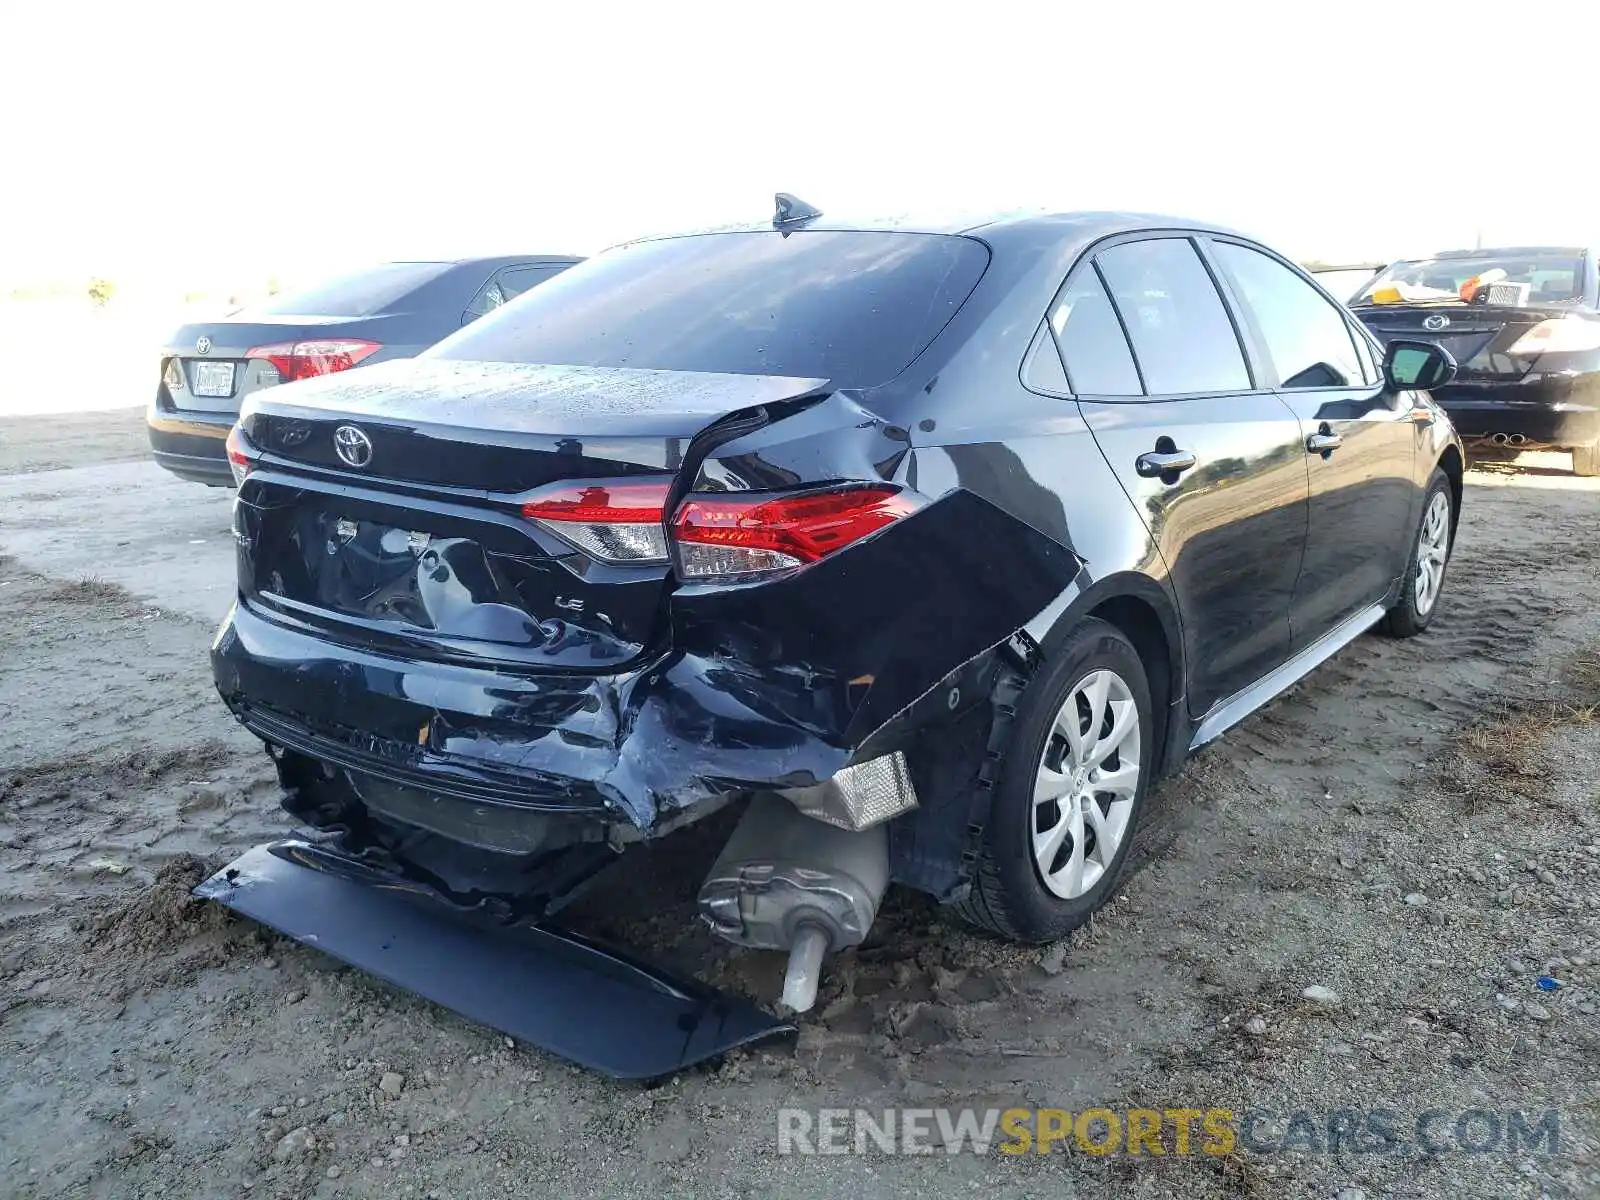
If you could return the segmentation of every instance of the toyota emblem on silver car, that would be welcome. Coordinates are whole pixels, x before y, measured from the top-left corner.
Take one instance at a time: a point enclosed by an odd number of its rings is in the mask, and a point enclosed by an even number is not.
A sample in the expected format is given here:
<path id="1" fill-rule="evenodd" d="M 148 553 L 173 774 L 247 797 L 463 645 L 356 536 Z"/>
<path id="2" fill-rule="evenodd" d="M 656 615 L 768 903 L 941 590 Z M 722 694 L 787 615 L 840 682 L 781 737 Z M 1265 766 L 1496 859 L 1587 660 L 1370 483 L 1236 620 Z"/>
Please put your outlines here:
<path id="1" fill-rule="evenodd" d="M 195 352 L 200 356 L 208 355 L 212 347 L 212 341 L 209 336 L 203 335 L 197 338 L 195 345 Z"/>
<path id="2" fill-rule="evenodd" d="M 1450 324 L 1450 318 L 1442 314 L 1432 314 L 1425 318 L 1423 322 L 1424 328 L 1430 331 L 1438 331 L 1447 328 Z"/>
<path id="3" fill-rule="evenodd" d="M 335 450 L 339 458 L 348 465 L 355 468 L 363 468 L 370 463 L 373 453 L 373 447 L 368 435 L 358 427 L 351 425 L 341 425 L 335 429 L 333 436 Z"/>

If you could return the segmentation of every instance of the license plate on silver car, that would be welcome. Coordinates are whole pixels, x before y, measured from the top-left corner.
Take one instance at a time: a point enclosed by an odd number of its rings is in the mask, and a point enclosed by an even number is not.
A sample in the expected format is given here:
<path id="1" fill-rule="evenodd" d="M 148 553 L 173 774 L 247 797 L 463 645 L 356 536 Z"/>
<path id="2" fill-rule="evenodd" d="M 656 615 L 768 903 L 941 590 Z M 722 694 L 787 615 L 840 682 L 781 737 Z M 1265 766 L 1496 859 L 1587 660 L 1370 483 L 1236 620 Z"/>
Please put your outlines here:
<path id="1" fill-rule="evenodd" d="M 193 394 L 198 397 L 224 398 L 232 396 L 234 389 L 234 364 L 230 362 L 195 362 L 190 364 L 191 383 Z"/>

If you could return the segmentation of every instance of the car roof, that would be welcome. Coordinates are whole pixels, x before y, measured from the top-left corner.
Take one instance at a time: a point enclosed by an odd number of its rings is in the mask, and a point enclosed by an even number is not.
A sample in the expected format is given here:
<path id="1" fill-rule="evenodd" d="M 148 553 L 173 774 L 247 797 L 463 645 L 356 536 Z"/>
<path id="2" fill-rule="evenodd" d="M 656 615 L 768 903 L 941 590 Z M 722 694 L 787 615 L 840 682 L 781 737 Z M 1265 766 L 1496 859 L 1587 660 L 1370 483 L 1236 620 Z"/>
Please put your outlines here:
<path id="1" fill-rule="evenodd" d="M 788 232 L 892 232 L 973 236 L 993 245 L 1041 246 L 1068 242 L 1086 244 L 1123 233 L 1167 229 L 1216 233 L 1256 240 L 1233 229 L 1203 221 L 1164 214 L 1115 210 L 1069 211 L 1013 210 L 1009 211 L 963 212 L 939 215 L 906 215 L 860 218 L 822 216 L 794 224 Z M 711 234 L 777 232 L 770 219 L 763 222 L 750 221 L 633 239 L 623 245 Z"/>
<path id="2" fill-rule="evenodd" d="M 583 261 L 580 256 L 542 253 L 530 253 L 487 256 L 476 256 L 443 260 L 455 265 L 498 266 L 514 263 L 575 263 Z"/>

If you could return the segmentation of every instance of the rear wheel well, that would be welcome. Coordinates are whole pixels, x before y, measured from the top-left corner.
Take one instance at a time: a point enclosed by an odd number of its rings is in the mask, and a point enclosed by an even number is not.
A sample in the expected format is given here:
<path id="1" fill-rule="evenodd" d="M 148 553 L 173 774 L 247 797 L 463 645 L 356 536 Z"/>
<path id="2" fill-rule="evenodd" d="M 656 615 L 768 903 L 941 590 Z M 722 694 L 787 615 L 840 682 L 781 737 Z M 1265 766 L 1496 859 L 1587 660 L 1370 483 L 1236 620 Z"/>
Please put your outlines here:
<path id="1" fill-rule="evenodd" d="M 1145 669 L 1151 699 L 1152 715 L 1156 725 L 1156 747 L 1165 747 L 1173 688 L 1172 653 L 1163 623 L 1158 613 L 1147 601 L 1132 595 L 1119 595 L 1101 602 L 1086 615 L 1113 624 L 1133 644 Z M 1155 760 L 1157 774 L 1162 773 L 1162 755 L 1158 753 Z"/>
<path id="2" fill-rule="evenodd" d="M 1449 481 L 1451 492 L 1453 519 L 1459 524 L 1463 494 L 1464 465 L 1460 450 L 1453 444 L 1446 447 L 1440 458 L 1438 466 L 1446 475 Z M 1455 534 L 1452 528 L 1452 541 Z"/>

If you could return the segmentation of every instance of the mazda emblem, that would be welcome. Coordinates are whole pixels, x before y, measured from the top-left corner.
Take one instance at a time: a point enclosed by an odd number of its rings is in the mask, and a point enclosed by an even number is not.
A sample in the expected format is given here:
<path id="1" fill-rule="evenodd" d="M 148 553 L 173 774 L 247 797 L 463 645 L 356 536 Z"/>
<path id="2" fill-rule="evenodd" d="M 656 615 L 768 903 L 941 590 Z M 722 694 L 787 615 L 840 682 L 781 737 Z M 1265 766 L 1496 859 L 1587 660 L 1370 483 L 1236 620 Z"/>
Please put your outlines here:
<path id="1" fill-rule="evenodd" d="M 1426 330 L 1437 331 L 1447 328 L 1450 324 L 1450 318 L 1442 314 L 1432 314 L 1424 319 L 1423 325 Z"/>
<path id="2" fill-rule="evenodd" d="M 208 355 L 212 347 L 212 341 L 209 336 L 203 335 L 197 338 L 195 345 L 195 352 L 200 356 Z"/>
<path id="3" fill-rule="evenodd" d="M 373 453 L 373 447 L 368 435 L 358 427 L 351 425 L 341 425 L 335 429 L 333 436 L 334 445 L 337 456 L 346 464 L 354 468 L 364 468 L 370 463 Z"/>

